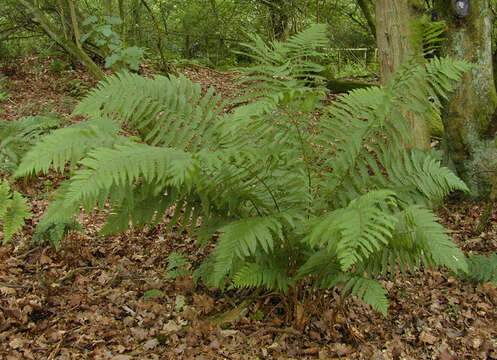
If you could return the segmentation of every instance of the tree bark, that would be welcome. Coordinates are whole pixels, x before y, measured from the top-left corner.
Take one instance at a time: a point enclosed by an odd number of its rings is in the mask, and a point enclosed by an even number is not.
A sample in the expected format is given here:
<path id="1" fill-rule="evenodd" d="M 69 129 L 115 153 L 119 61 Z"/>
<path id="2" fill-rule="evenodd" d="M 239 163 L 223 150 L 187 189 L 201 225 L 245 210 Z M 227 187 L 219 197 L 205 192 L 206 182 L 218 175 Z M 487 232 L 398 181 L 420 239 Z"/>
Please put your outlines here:
<path id="1" fill-rule="evenodd" d="M 492 27 L 490 19 L 489 0 L 472 0 L 470 15 L 465 18 L 458 18 L 453 10 L 451 1 L 436 0 L 437 11 L 447 23 L 448 31 L 445 53 L 450 56 L 457 59 L 463 59 L 476 65 L 471 71 L 466 74 L 455 92 L 451 94 L 442 114 L 445 130 L 445 142 L 446 158 L 449 164 L 453 166 L 459 175 L 467 184 L 475 197 L 487 198 L 491 195 L 492 180 L 497 174 L 497 152 L 495 144 L 495 139 L 497 127 L 497 97 L 493 74 L 492 57 Z"/>
<path id="2" fill-rule="evenodd" d="M 141 23 L 141 4 L 142 6 L 141 0 L 133 0 L 132 7 L 132 16 L 133 20 L 131 24 L 132 44 L 138 47 L 141 43 L 142 38 Z"/>
<path id="3" fill-rule="evenodd" d="M 73 2 L 73 0 L 68 0 L 70 9 L 72 25 L 75 39 L 76 45 L 78 49 L 82 50 L 82 47 L 80 41 L 80 33 L 76 15 L 75 6 Z"/>
<path id="4" fill-rule="evenodd" d="M 370 29 L 374 37 L 376 33 L 376 25 L 372 10 L 371 8 L 372 4 L 370 0 L 357 0 L 357 3 L 360 8 L 363 15 Z"/>
<path id="5" fill-rule="evenodd" d="M 421 48 L 420 50 L 417 44 L 412 44 L 410 38 L 410 22 L 418 16 L 423 6 L 420 0 L 376 0 L 376 34 L 380 67 L 381 83 L 385 84 L 391 76 L 410 55 L 414 56 L 418 54 L 421 62 L 422 60 Z M 405 116 L 409 124 L 412 135 L 412 142 L 406 147 L 415 147 L 422 150 L 429 150 L 430 146 L 430 135 L 424 120 L 417 117 L 412 113 L 406 113 Z"/>
<path id="6" fill-rule="evenodd" d="M 17 0 L 20 4 L 24 6 L 28 12 L 32 13 L 35 19 L 46 34 L 66 51 L 80 61 L 97 80 L 103 80 L 105 76 L 103 72 L 83 50 L 78 48 L 72 41 L 64 39 L 53 26 L 40 9 L 27 0 Z"/>

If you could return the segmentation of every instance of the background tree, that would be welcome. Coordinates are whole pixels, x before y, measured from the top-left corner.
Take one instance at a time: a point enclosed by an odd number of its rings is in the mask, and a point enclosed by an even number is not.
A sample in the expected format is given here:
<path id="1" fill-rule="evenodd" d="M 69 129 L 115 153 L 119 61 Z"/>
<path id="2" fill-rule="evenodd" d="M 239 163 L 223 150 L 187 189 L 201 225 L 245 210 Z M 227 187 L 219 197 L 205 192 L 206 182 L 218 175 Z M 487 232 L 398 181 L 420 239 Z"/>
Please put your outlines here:
<path id="1" fill-rule="evenodd" d="M 424 8 L 424 3 L 420 0 L 376 0 L 376 34 L 379 58 L 381 83 L 385 84 L 391 76 L 409 56 L 416 54 L 421 60 L 422 56 L 422 48 L 412 39 L 410 24 L 414 21 L 418 19 Z M 410 145 L 423 150 L 428 150 L 430 146 L 430 135 L 424 120 L 411 113 L 406 115 L 409 119 L 413 139 Z"/>
<path id="2" fill-rule="evenodd" d="M 33 21 L 54 41 L 72 56 L 81 62 L 96 79 L 100 80 L 104 78 L 104 74 L 100 68 L 95 63 L 82 48 L 81 46 L 77 46 L 77 40 L 71 40 L 65 35 L 66 23 L 65 17 L 63 17 L 62 24 L 63 24 L 62 29 L 56 27 L 45 13 L 41 10 L 39 6 L 29 0 L 17 0 L 18 2 L 24 9 L 26 11 L 33 16 Z M 77 32 L 75 35 L 73 30 L 78 28 L 73 24 L 77 21 L 74 16 L 70 23 L 70 25 L 73 31 L 73 38 L 77 39 Z M 72 9 L 73 15 L 75 12 L 74 7 L 76 6 L 72 3 L 73 11 Z M 72 18 L 70 14 L 68 18 Z"/>
<path id="3" fill-rule="evenodd" d="M 436 0 L 435 4 L 438 15 L 446 21 L 448 29 L 445 53 L 451 57 L 466 60 L 477 65 L 464 78 L 457 91 L 449 97 L 443 115 L 443 119 L 445 130 L 447 159 L 457 171 L 459 175 L 468 185 L 475 196 L 489 197 L 492 180 L 495 176 L 497 167 L 497 153 L 495 145 L 495 136 L 497 128 L 497 97 L 494 80 L 494 72 L 492 64 L 492 32 L 491 11 L 488 0 L 471 0 L 470 12 L 466 18 L 457 16 L 451 1 Z"/>

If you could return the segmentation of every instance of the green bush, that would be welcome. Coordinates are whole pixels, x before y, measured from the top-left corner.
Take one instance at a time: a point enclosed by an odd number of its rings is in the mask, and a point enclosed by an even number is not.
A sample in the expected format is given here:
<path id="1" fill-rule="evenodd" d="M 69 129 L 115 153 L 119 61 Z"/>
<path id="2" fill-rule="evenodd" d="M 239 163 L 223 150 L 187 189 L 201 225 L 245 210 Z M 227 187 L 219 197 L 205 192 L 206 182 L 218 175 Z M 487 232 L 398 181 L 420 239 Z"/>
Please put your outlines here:
<path id="1" fill-rule="evenodd" d="M 342 295 L 352 294 L 385 315 L 388 307 L 386 291 L 378 280 L 386 274 L 427 265 L 446 266 L 455 271 L 467 271 L 467 261 L 429 208 L 452 190 L 467 190 L 465 184 L 429 154 L 405 148 L 410 136 L 404 116 L 407 108 L 421 118 L 439 110 L 438 96 L 444 96 L 469 66 L 461 61 L 434 58 L 425 64 L 406 62 L 385 87 L 353 91 L 329 106 L 323 105 L 324 88 L 304 86 L 309 79 L 324 69 L 310 59 L 320 59 L 319 49 L 327 44 L 324 25 L 315 25 L 282 43 L 267 44 L 256 35 L 245 53 L 258 63 L 245 71 L 240 81 L 246 85 L 245 92 L 232 104 L 224 104 L 212 88 L 202 95 L 200 86 L 181 76 L 144 78 L 126 72 L 108 79 L 79 103 L 75 112 L 93 119 L 83 127 L 58 130 L 44 138 L 26 156 L 15 174 L 19 177 L 47 171 L 51 166 L 63 172 L 66 162 L 82 165 L 61 187 L 46 214 L 47 219 L 54 221 L 79 212 L 81 205 L 87 210 L 110 203 L 113 210 L 102 233 L 125 230 L 131 222 L 135 227 L 160 221 L 170 206 L 177 208 L 169 226 L 177 225 L 180 231 L 188 227 L 203 243 L 219 233 L 214 251 L 195 272 L 194 277 L 212 286 L 265 288 L 293 294 L 292 299 L 303 302 L 314 288 L 328 289 L 342 284 Z M 91 127 L 115 122 L 136 129 L 140 141 L 124 138 L 111 126 L 112 131 L 94 131 Z M 227 107 L 233 110 L 228 113 L 221 112 Z"/>
<path id="2" fill-rule="evenodd" d="M 81 38 L 82 43 L 90 39 L 94 40 L 96 45 L 103 48 L 106 52 L 105 65 L 106 68 L 110 68 L 116 65 L 120 68 L 125 67 L 138 72 L 140 63 L 144 60 L 144 56 L 145 52 L 142 48 L 134 46 L 129 47 L 125 45 L 118 33 L 113 30 L 113 25 L 122 25 L 122 20 L 116 17 L 104 16 L 102 21 L 95 16 L 91 16 L 83 22 L 84 27 L 90 25 L 91 27 L 90 31 L 84 34 Z"/>

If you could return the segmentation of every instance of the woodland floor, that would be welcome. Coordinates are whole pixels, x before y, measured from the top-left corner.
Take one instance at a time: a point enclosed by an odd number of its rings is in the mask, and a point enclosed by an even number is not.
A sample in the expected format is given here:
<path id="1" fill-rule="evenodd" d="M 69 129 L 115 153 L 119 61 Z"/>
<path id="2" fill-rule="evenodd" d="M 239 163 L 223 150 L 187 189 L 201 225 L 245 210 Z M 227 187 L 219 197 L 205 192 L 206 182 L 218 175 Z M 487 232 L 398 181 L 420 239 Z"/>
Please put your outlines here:
<path id="1" fill-rule="evenodd" d="M 37 178 L 28 184 L 18 181 L 14 186 L 29 198 L 34 214 L 27 222 L 23 232 L 0 250 L 0 359 L 258 359 L 497 359 L 497 287 L 490 284 L 475 285 L 455 279 L 446 271 L 427 270 L 385 281 L 391 303 L 387 318 L 351 299 L 332 323 L 337 305 L 335 293 L 330 292 L 323 303 L 316 304 L 315 314 L 303 330 L 293 329 L 278 297 L 269 295 L 253 298 L 246 312 L 233 317 L 227 326 L 217 327 L 211 321 L 215 314 L 227 312 L 248 297 L 245 291 L 224 294 L 194 283 L 190 278 L 165 280 L 167 256 L 173 251 L 183 253 L 195 266 L 210 248 L 200 251 L 193 239 L 184 234 L 167 233 L 165 223 L 152 230 L 130 230 L 122 234 L 103 237 L 96 236 L 105 219 L 102 212 L 81 216 L 86 234 L 72 233 L 57 253 L 49 244 L 31 245 L 32 231 L 50 200 L 48 195 L 60 179 L 52 175 Z M 42 112 L 56 112 L 67 118 L 78 99 L 94 84 L 83 71 L 51 72 L 49 62 L 28 58 L 1 69 L 8 77 L 9 99 L 0 104 L 2 118 L 12 119 Z M 465 252 L 486 254 L 497 250 L 497 211 L 492 214 L 488 231 L 479 235 L 474 234 L 484 205 L 476 202 L 448 201 L 438 212 L 456 241 Z M 206 87 L 211 85 L 226 96 L 232 96 L 235 89 L 232 73 L 224 73 L 202 68 L 180 70 L 188 77 Z M 143 295 L 152 288 L 162 291 L 164 295 L 151 299 Z"/>

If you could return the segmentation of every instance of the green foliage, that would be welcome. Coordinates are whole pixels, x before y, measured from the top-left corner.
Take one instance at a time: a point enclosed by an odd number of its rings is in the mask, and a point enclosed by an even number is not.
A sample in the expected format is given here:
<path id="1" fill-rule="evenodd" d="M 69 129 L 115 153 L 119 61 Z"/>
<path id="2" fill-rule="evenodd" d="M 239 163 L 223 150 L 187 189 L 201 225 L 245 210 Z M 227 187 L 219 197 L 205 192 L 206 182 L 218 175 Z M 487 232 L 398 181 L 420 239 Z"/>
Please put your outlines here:
<path id="1" fill-rule="evenodd" d="M 10 96 L 10 92 L 6 89 L 6 84 L 7 78 L 4 76 L 0 75 L 0 102 L 2 102 L 6 100 Z"/>
<path id="2" fill-rule="evenodd" d="M 426 14 L 415 21 L 411 22 L 410 26 L 411 34 L 411 40 L 415 47 L 419 48 L 425 57 L 433 56 L 440 48 L 445 39 L 445 35 L 448 27 L 444 21 L 432 21 Z"/>
<path id="3" fill-rule="evenodd" d="M 133 46 L 129 47 L 124 44 L 119 34 L 113 30 L 112 25 L 122 25 L 122 20 L 116 17 L 104 16 L 102 20 L 100 20 L 95 16 L 91 16 L 85 20 L 83 24 L 85 26 L 91 25 L 91 30 L 81 37 L 82 44 L 92 38 L 96 45 L 105 49 L 107 53 L 105 61 L 105 67 L 110 68 L 117 64 L 120 67 L 126 67 L 135 71 L 139 71 L 139 65 L 144 59 L 144 51 L 141 47 Z"/>
<path id="4" fill-rule="evenodd" d="M 34 233 L 33 238 L 33 243 L 39 243 L 47 241 L 54 246 L 57 251 L 60 249 L 62 241 L 70 231 L 76 231 L 83 232 L 82 226 L 74 219 L 70 217 L 60 219 L 56 222 L 44 221 L 42 220 L 37 226 Z"/>
<path id="5" fill-rule="evenodd" d="M 191 271 L 187 268 L 190 264 L 187 258 L 183 255 L 177 252 L 172 252 L 168 258 L 168 264 L 166 269 L 167 273 L 166 278 L 169 279 L 174 279 L 180 277 L 184 277 L 190 275 Z"/>
<path id="6" fill-rule="evenodd" d="M 164 295 L 164 292 L 161 291 L 157 289 L 153 289 L 146 291 L 143 296 L 143 299 L 146 301 L 152 300 L 158 297 L 160 297 Z"/>
<path id="7" fill-rule="evenodd" d="M 10 185 L 4 181 L 0 183 L 0 220 L 2 221 L 3 231 L 3 239 L 2 241 L 3 245 L 7 244 L 14 234 L 20 230 L 21 230 L 24 224 L 24 218 L 30 216 L 29 207 L 26 201 L 20 193 L 16 191 L 11 192 Z"/>
<path id="8" fill-rule="evenodd" d="M 472 282 L 476 284 L 488 282 L 492 282 L 493 284 L 497 285 L 497 254 L 493 253 L 488 257 L 483 255 L 473 254 L 469 255 L 467 260 L 468 264 L 468 273 L 460 273 L 461 277 L 471 280 Z"/>
<path id="9" fill-rule="evenodd" d="M 52 115 L 40 115 L 36 116 L 25 117 L 14 121 L 4 121 L 0 120 L 0 170 L 9 172 L 13 172 L 19 164 L 21 158 L 39 139 L 43 135 L 48 133 L 62 124 L 64 120 Z"/>
<path id="10" fill-rule="evenodd" d="M 461 61 L 434 58 L 425 64 L 407 61 L 384 88 L 377 87 L 353 91 L 330 106 L 323 105 L 324 89 L 319 86 L 320 49 L 326 42 L 326 26 L 315 25 L 285 42 L 267 44 L 255 35 L 245 53 L 259 63 L 244 72 L 239 80 L 247 89 L 231 106 L 232 113 L 220 113 L 225 106 L 211 88 L 202 96 L 200 86 L 182 77 L 145 79 L 133 74 L 123 73 L 102 83 L 77 106 L 75 113 L 95 119 L 113 118 L 123 126 L 135 128 L 141 143 L 123 140 L 104 142 L 93 132 L 85 142 L 92 145 L 79 152 L 58 144 L 55 140 L 76 141 L 80 137 L 61 129 L 48 136 L 27 154 L 16 175 L 21 176 L 48 170 L 51 165 L 62 172 L 66 162 L 80 161 L 81 166 L 60 189 L 46 216 L 52 221 L 80 211 L 80 205 L 88 210 L 109 203 L 113 209 L 104 232 L 124 230 L 131 224 L 138 226 L 159 221 L 167 208 L 175 206 L 176 211 L 169 225 L 198 232 L 204 240 L 216 233 L 220 235 L 213 252 L 193 274 L 211 287 L 258 287 L 285 292 L 303 283 L 313 283 L 324 289 L 344 284 L 342 293 L 354 295 L 383 314 L 387 313 L 386 291 L 377 280 L 382 276 L 400 269 L 442 265 L 456 271 L 467 272 L 465 258 L 429 208 L 452 190 L 468 191 L 466 185 L 428 153 L 406 149 L 410 136 L 404 114 L 409 110 L 422 118 L 440 109 L 439 95 L 444 98 L 469 65 Z M 184 259 L 174 256 L 170 261 L 171 271 L 183 266 Z M 316 87 L 305 86 L 309 78 L 316 78 Z M 34 156 L 43 153 L 41 164 Z"/>

